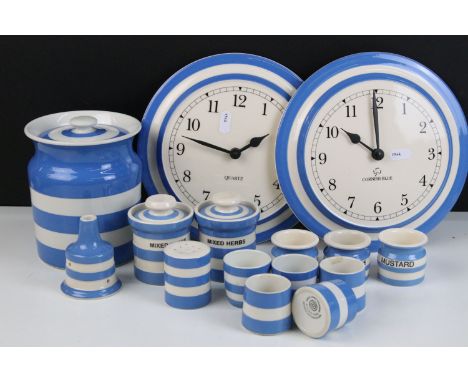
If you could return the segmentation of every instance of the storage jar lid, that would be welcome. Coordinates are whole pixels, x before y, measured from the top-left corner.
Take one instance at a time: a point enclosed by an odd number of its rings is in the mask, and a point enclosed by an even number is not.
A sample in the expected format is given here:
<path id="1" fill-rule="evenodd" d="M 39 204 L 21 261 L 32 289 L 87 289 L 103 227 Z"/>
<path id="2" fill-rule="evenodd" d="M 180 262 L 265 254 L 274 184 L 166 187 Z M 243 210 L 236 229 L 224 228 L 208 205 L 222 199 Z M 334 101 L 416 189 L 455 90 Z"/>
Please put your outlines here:
<path id="1" fill-rule="evenodd" d="M 25 134 L 31 139 L 37 142 L 53 145 L 68 146 L 85 146 L 105 144 L 119 141 L 130 138 L 138 133 L 141 128 L 140 122 L 136 119 L 127 115 L 112 112 L 102 111 L 82 110 L 84 111 L 75 111 L 52 114 L 38 118 L 28 123 L 25 128 Z"/>
<path id="2" fill-rule="evenodd" d="M 208 220 L 227 221 L 235 221 L 248 219 L 260 213 L 259 212 L 258 207 L 253 203 L 242 201 L 239 195 L 231 192 L 221 192 L 213 195 L 211 199 L 198 205 L 195 210 L 196 214 Z"/>
<path id="3" fill-rule="evenodd" d="M 145 202 L 132 207 L 129 211 L 129 218 L 140 223 L 144 223 L 152 225 L 165 225 L 180 222 L 187 219 L 191 219 L 193 215 L 193 211 L 191 207 L 183 203 L 177 202 L 173 196 L 164 194 L 156 194 L 148 197 Z"/>

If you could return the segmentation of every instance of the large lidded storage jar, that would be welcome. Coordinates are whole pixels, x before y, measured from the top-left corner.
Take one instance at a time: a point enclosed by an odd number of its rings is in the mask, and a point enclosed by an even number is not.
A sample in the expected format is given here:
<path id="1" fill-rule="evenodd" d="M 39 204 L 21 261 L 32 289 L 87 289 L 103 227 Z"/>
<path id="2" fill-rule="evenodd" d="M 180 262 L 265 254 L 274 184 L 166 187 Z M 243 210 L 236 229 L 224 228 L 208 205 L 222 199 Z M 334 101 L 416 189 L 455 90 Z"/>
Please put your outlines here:
<path id="1" fill-rule="evenodd" d="M 122 114 L 104 111 L 73 111 L 48 115 L 31 121 L 25 128 L 25 134 L 34 141 L 36 151 L 28 166 L 28 173 L 38 252 L 41 259 L 52 266 L 63 268 L 65 264 L 65 248 L 77 239 L 80 216 L 91 214 L 98 216 L 99 229 L 103 239 L 113 245 L 116 265 L 122 264 L 132 259 L 132 231 L 128 223 L 127 212 L 130 207 L 139 202 L 141 195 L 141 162 L 132 149 L 133 138 L 140 130 L 141 126 L 139 121 L 132 117 Z"/>

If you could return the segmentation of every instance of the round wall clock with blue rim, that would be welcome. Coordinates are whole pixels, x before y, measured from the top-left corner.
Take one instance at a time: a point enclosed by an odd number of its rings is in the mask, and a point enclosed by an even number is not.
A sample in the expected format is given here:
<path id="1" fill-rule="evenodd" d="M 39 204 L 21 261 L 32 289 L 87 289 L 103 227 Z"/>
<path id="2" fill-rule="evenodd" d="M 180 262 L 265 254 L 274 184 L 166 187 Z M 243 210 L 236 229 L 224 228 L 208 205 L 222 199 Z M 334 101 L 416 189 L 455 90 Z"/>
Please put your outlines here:
<path id="1" fill-rule="evenodd" d="M 237 193 L 246 201 L 257 203 L 261 211 L 257 232 L 257 242 L 267 241 L 275 231 L 293 226 L 297 221 L 287 205 L 280 188 L 275 169 L 274 152 L 276 135 L 280 120 L 291 96 L 303 81 L 288 69 L 272 60 L 249 54 L 230 53 L 207 57 L 186 66 L 166 81 L 153 97 L 144 115 L 137 151 L 143 162 L 143 182 L 148 194 L 163 193 L 171 194 L 181 201 L 193 206 L 218 192 L 229 191 Z"/>
<path id="2" fill-rule="evenodd" d="M 322 236 L 328 231 L 345 227 L 370 232 L 375 249 L 378 232 L 389 227 L 409 227 L 428 232 L 442 220 L 457 200 L 466 179 L 468 163 L 467 147 L 468 143 L 466 121 L 460 105 L 446 84 L 428 68 L 408 58 L 388 53 L 360 53 L 336 60 L 315 73 L 303 83 L 290 102 L 281 122 L 276 142 L 276 164 L 281 188 L 290 207 L 301 222 L 309 229 Z"/>

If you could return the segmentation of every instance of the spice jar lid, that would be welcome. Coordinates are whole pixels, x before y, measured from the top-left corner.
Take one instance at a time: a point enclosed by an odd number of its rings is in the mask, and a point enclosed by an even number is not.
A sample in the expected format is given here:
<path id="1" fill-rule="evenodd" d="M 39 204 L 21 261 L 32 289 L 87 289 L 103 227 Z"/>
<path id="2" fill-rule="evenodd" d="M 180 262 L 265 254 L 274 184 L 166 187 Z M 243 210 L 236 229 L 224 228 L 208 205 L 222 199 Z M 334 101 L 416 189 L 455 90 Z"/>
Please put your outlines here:
<path id="1" fill-rule="evenodd" d="M 112 112 L 85 110 L 83 111 L 77 111 L 58 113 L 45 116 L 36 119 L 27 124 L 25 128 L 25 134 L 31 139 L 37 142 L 54 145 L 67 146 L 84 146 L 97 145 L 115 142 L 129 138 L 137 134 L 141 128 L 140 122 L 136 119 L 127 115 Z"/>
<path id="2" fill-rule="evenodd" d="M 183 203 L 177 202 L 173 196 L 164 194 L 156 194 L 148 197 L 144 203 L 139 204 L 131 208 L 128 213 L 130 220 L 135 222 L 153 225 L 165 225 L 177 223 L 188 219 L 191 221 L 193 214 L 192 208 Z"/>
<path id="3" fill-rule="evenodd" d="M 258 207 L 253 203 L 242 201 L 239 195 L 231 192 L 221 192 L 213 195 L 211 199 L 201 203 L 196 207 L 195 212 L 197 215 L 209 220 L 228 221 L 241 220 L 248 219 L 259 214 Z"/>

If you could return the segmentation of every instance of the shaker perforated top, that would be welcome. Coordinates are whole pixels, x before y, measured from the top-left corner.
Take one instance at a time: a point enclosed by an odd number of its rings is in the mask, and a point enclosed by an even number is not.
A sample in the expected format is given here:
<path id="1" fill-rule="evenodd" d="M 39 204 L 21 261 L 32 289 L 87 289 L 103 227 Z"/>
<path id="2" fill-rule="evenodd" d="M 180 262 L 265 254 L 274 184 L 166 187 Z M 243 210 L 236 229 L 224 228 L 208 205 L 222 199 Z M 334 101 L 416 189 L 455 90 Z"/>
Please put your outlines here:
<path id="1" fill-rule="evenodd" d="M 84 146 L 105 144 L 115 142 L 129 138 L 137 134 L 141 128 L 140 122 L 136 119 L 127 115 L 112 112 L 102 111 L 77 111 L 58 113 L 45 116 L 36 119 L 27 124 L 25 128 L 25 134 L 31 139 L 37 142 L 54 145 L 69 146 Z"/>

